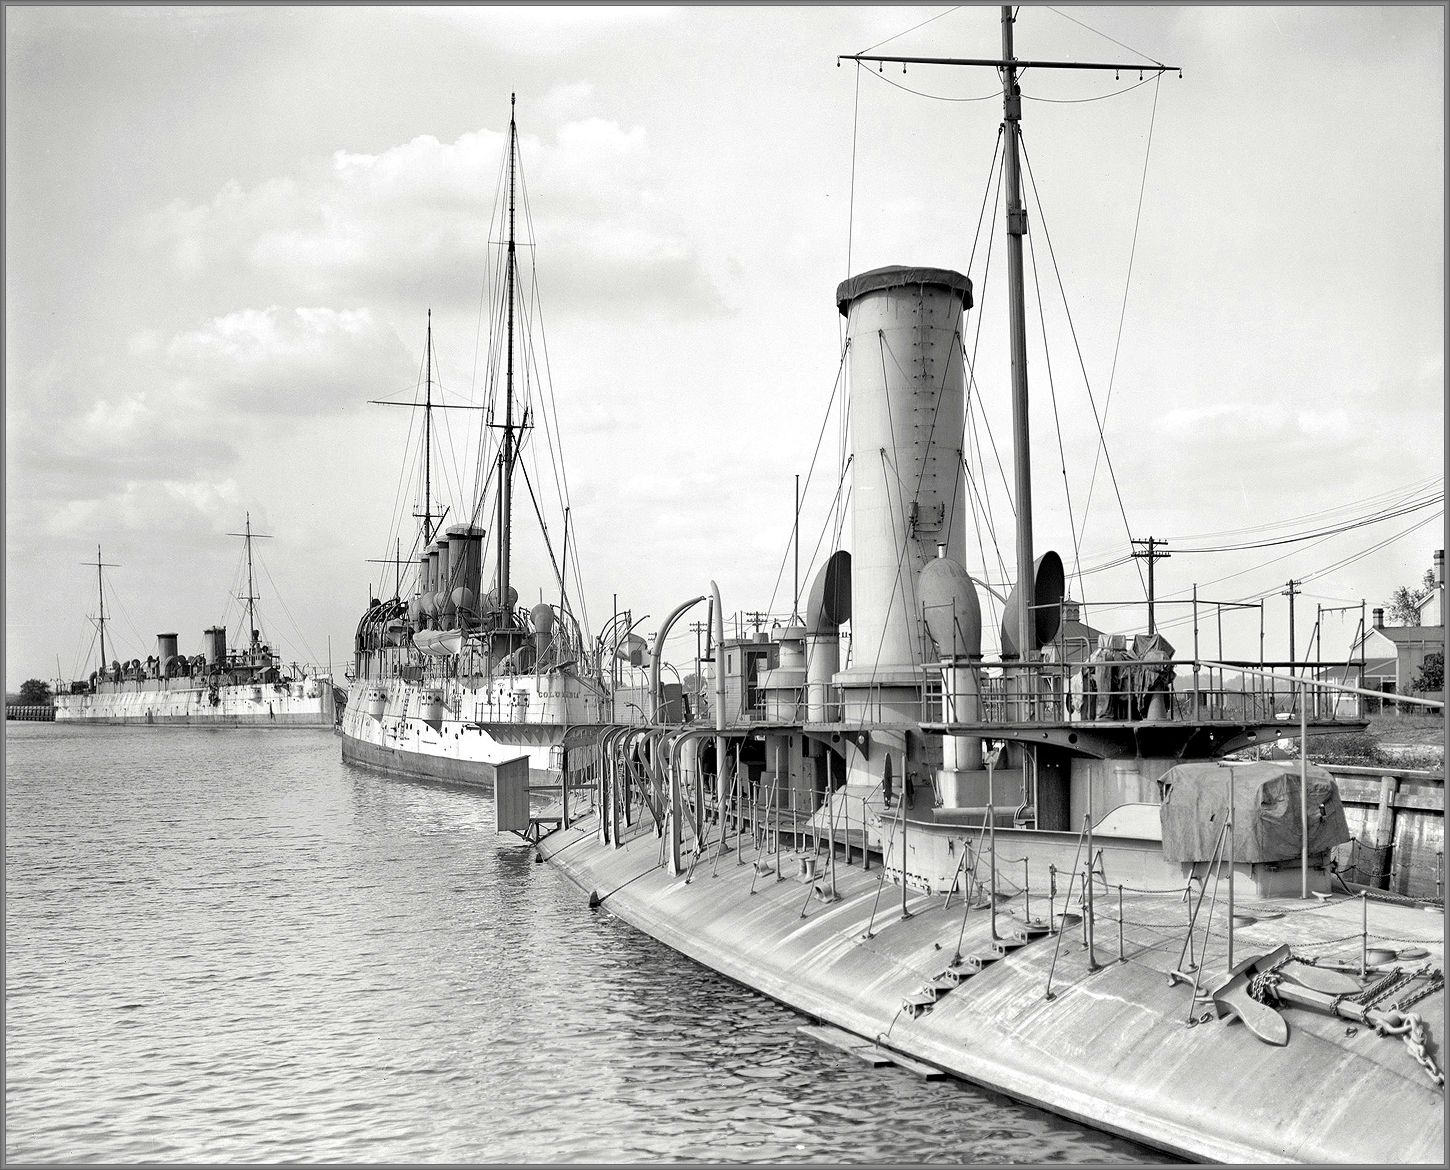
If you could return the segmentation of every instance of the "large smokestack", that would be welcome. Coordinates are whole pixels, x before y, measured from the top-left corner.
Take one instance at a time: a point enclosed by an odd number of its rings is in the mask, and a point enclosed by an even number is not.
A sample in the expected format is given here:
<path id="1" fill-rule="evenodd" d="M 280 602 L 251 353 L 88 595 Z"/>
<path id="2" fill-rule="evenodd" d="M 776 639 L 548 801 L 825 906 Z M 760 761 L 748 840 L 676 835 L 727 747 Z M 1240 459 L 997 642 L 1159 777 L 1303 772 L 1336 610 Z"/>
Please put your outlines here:
<path id="1" fill-rule="evenodd" d="M 222 626 L 215 626 L 204 630 L 204 651 L 206 665 L 223 669 L 226 664 L 227 653 L 226 636 L 226 628 Z"/>
<path id="2" fill-rule="evenodd" d="M 961 325 L 963 311 L 973 305 L 969 279 L 947 269 L 892 266 L 854 276 L 837 287 L 837 307 L 848 320 L 849 385 L 853 458 L 853 539 L 851 566 L 852 673 L 880 678 L 881 669 L 919 671 L 921 661 L 916 586 L 920 571 L 944 543 L 948 557 L 965 561 L 965 482 L 959 464 L 964 395 Z"/>
<path id="3" fill-rule="evenodd" d="M 1445 557 L 1444 550 L 1436 550 L 1433 557 L 1435 581 L 1437 585 L 1443 585 L 1445 580 L 1444 575 L 1444 561 Z"/>
<path id="4" fill-rule="evenodd" d="M 437 553 L 437 571 L 435 601 L 435 611 L 438 617 L 438 629 L 449 630 L 455 628 L 456 608 L 452 600 L 450 541 L 447 535 L 439 536 L 435 546 Z"/>
<path id="5" fill-rule="evenodd" d="M 460 629 L 478 625 L 480 577 L 484 532 L 482 528 L 466 525 L 455 525 L 447 530 L 450 549 L 451 603 L 457 614 L 456 624 Z"/>
<path id="6" fill-rule="evenodd" d="M 1372 621 L 1374 629 L 1382 629 L 1384 626 L 1384 609 L 1375 607 L 1372 611 Z"/>
<path id="7" fill-rule="evenodd" d="M 435 545 L 428 548 L 424 555 L 424 577 L 421 598 L 422 610 L 429 628 L 439 629 L 437 600 L 438 578 L 438 549 Z"/>

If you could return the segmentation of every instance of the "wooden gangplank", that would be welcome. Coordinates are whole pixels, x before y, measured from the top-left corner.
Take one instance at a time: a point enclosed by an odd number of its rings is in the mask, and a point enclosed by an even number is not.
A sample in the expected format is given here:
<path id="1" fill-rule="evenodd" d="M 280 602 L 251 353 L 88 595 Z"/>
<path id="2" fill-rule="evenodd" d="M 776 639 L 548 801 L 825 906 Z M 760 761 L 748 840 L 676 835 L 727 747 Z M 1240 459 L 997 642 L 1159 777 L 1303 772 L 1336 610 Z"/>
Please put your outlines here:
<path id="1" fill-rule="evenodd" d="M 827 1025 L 805 1025 L 798 1028 L 800 1033 L 818 1042 L 847 1053 L 875 1067 L 890 1065 L 902 1068 L 925 1080 L 941 1079 L 947 1075 L 943 1070 L 916 1060 L 839 1028 Z"/>

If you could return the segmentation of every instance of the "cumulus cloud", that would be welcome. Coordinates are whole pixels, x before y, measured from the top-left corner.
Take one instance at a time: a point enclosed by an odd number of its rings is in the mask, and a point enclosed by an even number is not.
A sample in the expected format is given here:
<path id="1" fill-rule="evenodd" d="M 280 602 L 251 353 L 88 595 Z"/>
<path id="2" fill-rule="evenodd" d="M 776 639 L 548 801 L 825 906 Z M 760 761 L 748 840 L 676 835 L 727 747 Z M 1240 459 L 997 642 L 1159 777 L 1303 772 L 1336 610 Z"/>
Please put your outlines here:
<path id="1" fill-rule="evenodd" d="M 247 189 L 230 182 L 205 204 L 173 202 L 147 218 L 144 242 L 164 250 L 183 276 L 233 268 L 265 281 L 268 288 L 289 288 L 299 299 L 362 302 L 474 301 L 489 265 L 490 218 L 501 206 L 499 171 L 507 142 L 504 133 L 480 129 L 447 143 L 427 134 L 375 154 L 342 150 L 297 175 L 272 179 Z M 652 160 L 645 132 L 594 115 L 562 123 L 551 141 L 526 136 L 521 143 L 521 184 L 530 199 L 531 216 L 520 218 L 518 231 L 526 239 L 532 229 L 549 270 L 562 276 L 549 289 L 552 306 L 668 307 L 673 313 L 706 314 L 722 309 L 721 296 L 667 202 L 650 191 Z M 554 105 L 585 104 L 587 90 L 555 90 Z"/>
<path id="2" fill-rule="evenodd" d="M 230 497 L 225 486 L 247 452 L 274 447 L 276 421 L 328 420 L 383 386 L 402 386 L 411 380 L 417 364 L 393 332 L 365 309 L 271 307 L 223 314 L 166 338 L 149 329 L 126 340 L 125 352 L 86 362 L 54 360 L 26 373 L 13 374 L 7 397 L 7 484 L 11 498 L 43 504 L 43 533 L 62 538 L 101 523 L 165 522 L 181 510 L 214 514 Z M 54 500 L 71 500 L 63 509 L 52 506 Z"/>
<path id="3" fill-rule="evenodd" d="M 369 386 L 402 383 L 412 367 L 412 360 L 392 330 L 379 324 L 368 309 L 284 308 L 273 306 L 263 310 L 243 309 L 212 319 L 199 328 L 173 337 L 165 351 L 173 374 L 194 391 L 198 404 L 250 412 L 317 415 L 361 399 Z"/>
<path id="4" fill-rule="evenodd" d="M 13 492 L 38 499 L 106 494 L 119 482 L 162 479 L 184 469 L 225 464 L 236 456 L 232 443 L 212 429 L 196 427 L 182 387 L 165 379 L 149 379 L 118 387 L 117 371 L 53 362 L 12 385 L 7 396 L 7 479 Z"/>
<path id="5" fill-rule="evenodd" d="M 218 481 L 208 477 L 200 479 L 131 480 L 112 484 L 103 498 L 67 500 L 56 508 L 48 523 L 48 535 L 53 539 L 85 541 L 100 533 L 149 533 L 159 530 L 169 532 L 168 544 L 214 543 L 213 528 L 241 513 L 244 503 L 235 480 L 229 477 Z"/>

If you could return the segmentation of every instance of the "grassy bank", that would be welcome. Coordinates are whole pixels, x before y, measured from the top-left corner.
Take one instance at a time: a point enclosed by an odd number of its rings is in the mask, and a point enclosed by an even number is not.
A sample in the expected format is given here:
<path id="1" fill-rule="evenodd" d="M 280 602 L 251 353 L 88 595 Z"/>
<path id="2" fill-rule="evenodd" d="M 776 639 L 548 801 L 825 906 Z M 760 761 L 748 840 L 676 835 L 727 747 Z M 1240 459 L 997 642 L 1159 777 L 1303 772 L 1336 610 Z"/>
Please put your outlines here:
<path id="1" fill-rule="evenodd" d="M 1372 717 L 1368 728 L 1363 731 L 1338 733 L 1312 736 L 1309 742 L 1308 757 L 1315 762 L 1349 764 L 1371 767 L 1397 767 L 1443 771 L 1445 763 L 1445 722 L 1442 714 L 1412 714 L 1386 712 Z M 1291 750 L 1297 755 L 1297 743 Z"/>

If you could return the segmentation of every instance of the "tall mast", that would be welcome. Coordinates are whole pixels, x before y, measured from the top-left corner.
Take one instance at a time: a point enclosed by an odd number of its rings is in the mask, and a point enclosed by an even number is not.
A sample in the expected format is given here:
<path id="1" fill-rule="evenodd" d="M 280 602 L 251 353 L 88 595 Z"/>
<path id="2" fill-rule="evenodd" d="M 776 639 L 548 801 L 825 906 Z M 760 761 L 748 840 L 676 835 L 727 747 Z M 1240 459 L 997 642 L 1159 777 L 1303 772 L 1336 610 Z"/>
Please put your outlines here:
<path id="1" fill-rule="evenodd" d="M 104 674 L 106 667 L 106 656 L 104 626 L 105 626 L 104 599 L 102 580 L 102 567 L 120 567 L 101 560 L 101 545 L 97 545 L 97 562 L 82 562 L 87 566 L 94 564 L 97 570 L 98 604 L 99 652 L 100 656 L 98 673 Z"/>
<path id="2" fill-rule="evenodd" d="M 425 501 L 423 539 L 423 548 L 426 549 L 432 537 L 431 525 L 431 371 L 432 366 L 431 347 L 431 306 L 427 314 L 427 327 L 425 357 L 425 433 L 424 443 Z"/>
<path id="3" fill-rule="evenodd" d="M 1161 64 L 1033 60 L 1021 61 L 1014 57 L 1012 27 L 1015 19 L 1012 6 L 1002 6 L 1002 59 L 948 58 L 855 54 L 838 57 L 858 62 L 987 67 L 997 68 L 1003 88 L 1006 148 L 1004 165 L 1007 194 L 1007 218 L 1010 337 L 1017 530 L 1017 571 L 1018 609 L 1016 625 L 1019 653 L 1025 656 L 1033 645 L 1034 613 L 1032 516 L 1022 237 L 1026 232 L 1027 216 L 1022 200 L 1019 154 L 1021 95 L 1018 83 L 1019 71 L 1028 68 L 1043 70 L 1137 71 L 1141 74 L 1177 70 L 1177 66 Z"/>
<path id="4" fill-rule="evenodd" d="M 250 514 L 248 510 L 246 516 L 244 533 L 227 533 L 245 540 L 247 567 L 247 594 L 241 599 L 247 603 L 248 633 L 249 638 L 248 645 L 249 649 L 255 649 L 259 642 L 255 614 L 255 603 L 256 597 L 254 585 L 252 550 L 252 539 L 269 539 L 270 535 L 253 533 L 250 527 Z"/>
<path id="5" fill-rule="evenodd" d="M 102 577 L 101 549 L 98 543 L 97 556 L 98 590 L 98 611 L 99 645 L 101 665 L 103 671 L 105 667 L 106 659 L 104 636 L 104 626 L 105 622 Z"/>
<path id="6" fill-rule="evenodd" d="M 258 633 L 255 620 L 255 598 L 252 552 L 252 534 L 250 528 L 250 515 L 248 510 L 245 517 L 245 542 L 248 578 L 248 594 L 247 598 L 248 612 L 248 629 L 250 633 L 250 646 L 254 648 L 258 640 Z"/>
<path id="7" fill-rule="evenodd" d="M 1021 99 L 1013 50 L 1013 12 L 1010 5 L 1002 6 L 1002 79 L 1006 133 L 1005 163 L 1012 401 L 1016 511 L 1016 544 L 1018 613 L 1016 617 L 1018 653 L 1025 659 L 1035 643 L 1034 628 L 1033 547 L 1029 423 L 1022 238 L 1026 232 L 1026 211 L 1022 204 L 1019 150 Z"/>
<path id="8" fill-rule="evenodd" d="M 506 626 L 513 624 L 508 602 L 510 563 L 511 480 L 514 461 L 512 416 L 514 371 L 514 308 L 516 281 L 515 199 L 516 124 L 514 114 L 516 95 L 511 94 L 511 109 L 508 150 L 509 201 L 508 206 L 509 226 L 506 266 L 506 301 L 507 333 L 505 425 L 500 452 L 500 486 L 498 500 L 498 534 L 497 599 Z"/>

